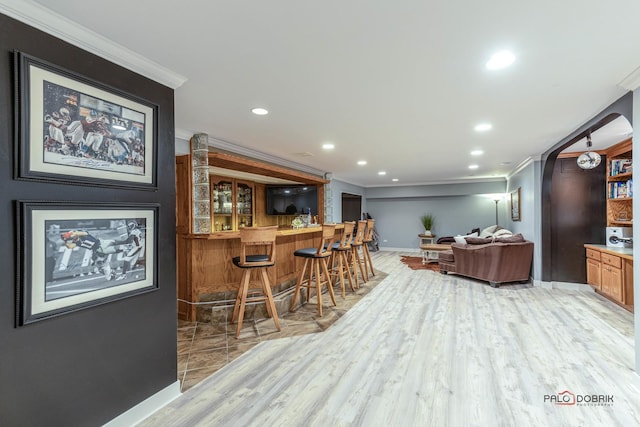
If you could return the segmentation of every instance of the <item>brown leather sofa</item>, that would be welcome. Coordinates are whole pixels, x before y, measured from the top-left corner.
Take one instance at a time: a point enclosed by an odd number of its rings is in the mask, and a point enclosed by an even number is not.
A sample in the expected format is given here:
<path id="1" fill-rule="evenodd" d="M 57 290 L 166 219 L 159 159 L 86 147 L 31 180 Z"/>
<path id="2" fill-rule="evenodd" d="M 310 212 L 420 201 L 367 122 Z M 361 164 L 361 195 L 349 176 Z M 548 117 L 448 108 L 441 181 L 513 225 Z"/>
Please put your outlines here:
<path id="1" fill-rule="evenodd" d="M 453 243 L 451 250 L 439 252 L 439 264 L 440 272 L 444 274 L 452 273 L 470 277 L 481 280 L 488 281 L 492 287 L 497 287 L 502 283 L 522 281 L 523 282 L 529 280 L 533 256 L 533 242 L 524 240 L 520 234 L 504 239 L 497 239 L 493 243 L 473 244 L 468 244 Z"/>

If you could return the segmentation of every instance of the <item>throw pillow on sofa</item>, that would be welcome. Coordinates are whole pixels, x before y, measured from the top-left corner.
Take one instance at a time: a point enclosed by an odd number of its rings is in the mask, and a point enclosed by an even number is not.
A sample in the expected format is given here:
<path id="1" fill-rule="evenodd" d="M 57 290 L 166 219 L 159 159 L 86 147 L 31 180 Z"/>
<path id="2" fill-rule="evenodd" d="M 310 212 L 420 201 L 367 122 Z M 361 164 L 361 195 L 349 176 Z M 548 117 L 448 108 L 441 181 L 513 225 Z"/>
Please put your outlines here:
<path id="1" fill-rule="evenodd" d="M 525 240 L 522 234 L 521 233 L 517 233 L 517 234 L 510 235 L 497 237 L 494 242 L 509 243 L 518 243 L 525 242 Z"/>
<path id="2" fill-rule="evenodd" d="M 461 244 L 465 244 L 467 243 L 464 236 L 458 235 L 456 236 L 454 236 L 454 238 L 455 242 Z"/>
<path id="3" fill-rule="evenodd" d="M 470 233 L 464 236 L 459 235 L 455 236 L 454 237 L 455 242 L 458 243 L 462 244 L 466 244 L 468 243 L 466 239 L 469 238 L 474 238 L 478 237 L 478 233 L 476 232 L 472 232 L 474 233 Z"/>
<path id="4" fill-rule="evenodd" d="M 501 229 L 502 228 L 498 225 L 494 225 L 487 227 L 480 232 L 479 237 L 484 238 L 488 237 L 492 237 L 495 232 Z"/>
<path id="5" fill-rule="evenodd" d="M 504 237 L 512 235 L 513 233 L 509 230 L 503 228 L 498 230 L 493 234 L 493 238 Z"/>

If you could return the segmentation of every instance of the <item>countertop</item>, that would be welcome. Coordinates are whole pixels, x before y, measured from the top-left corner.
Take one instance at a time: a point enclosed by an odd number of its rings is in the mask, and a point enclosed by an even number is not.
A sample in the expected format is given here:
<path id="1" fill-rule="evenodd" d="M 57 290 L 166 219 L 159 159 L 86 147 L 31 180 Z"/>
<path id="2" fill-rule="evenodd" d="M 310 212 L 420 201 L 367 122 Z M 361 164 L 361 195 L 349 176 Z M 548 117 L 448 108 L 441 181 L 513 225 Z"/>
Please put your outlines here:
<path id="1" fill-rule="evenodd" d="M 633 248 L 613 247 L 600 244 L 584 244 L 584 248 L 589 248 L 612 254 L 618 256 L 629 259 L 633 259 Z"/>
<path id="2" fill-rule="evenodd" d="M 276 237 L 283 236 L 299 235 L 303 234 L 319 232 L 323 230 L 321 225 L 314 225 L 314 226 L 299 228 L 296 229 L 290 226 L 280 226 L 276 234 Z M 231 239 L 240 238 L 240 234 L 239 231 L 226 231 L 222 232 L 216 232 L 209 234 L 195 234 L 183 235 L 183 237 L 195 239 L 206 239 L 210 240 L 219 239 Z M 337 229 L 343 229 L 343 224 L 335 224 Z"/>

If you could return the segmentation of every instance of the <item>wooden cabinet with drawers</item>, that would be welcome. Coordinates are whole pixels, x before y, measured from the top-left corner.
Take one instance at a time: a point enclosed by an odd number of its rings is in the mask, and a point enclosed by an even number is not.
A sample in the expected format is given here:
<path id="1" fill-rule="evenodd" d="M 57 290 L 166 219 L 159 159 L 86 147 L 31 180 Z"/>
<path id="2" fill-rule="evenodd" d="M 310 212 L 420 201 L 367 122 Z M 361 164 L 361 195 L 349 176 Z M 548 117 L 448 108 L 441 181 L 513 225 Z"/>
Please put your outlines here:
<path id="1" fill-rule="evenodd" d="M 601 245 L 590 245 L 585 245 L 586 253 L 587 282 L 594 287 L 596 291 L 606 296 L 631 311 L 633 310 L 633 261 L 631 249 L 621 248 L 614 248 Z"/>
<path id="2" fill-rule="evenodd" d="M 595 288 L 599 290 L 601 289 L 601 261 L 600 252 L 592 249 L 586 249 L 587 265 L 587 283 L 591 285 Z"/>

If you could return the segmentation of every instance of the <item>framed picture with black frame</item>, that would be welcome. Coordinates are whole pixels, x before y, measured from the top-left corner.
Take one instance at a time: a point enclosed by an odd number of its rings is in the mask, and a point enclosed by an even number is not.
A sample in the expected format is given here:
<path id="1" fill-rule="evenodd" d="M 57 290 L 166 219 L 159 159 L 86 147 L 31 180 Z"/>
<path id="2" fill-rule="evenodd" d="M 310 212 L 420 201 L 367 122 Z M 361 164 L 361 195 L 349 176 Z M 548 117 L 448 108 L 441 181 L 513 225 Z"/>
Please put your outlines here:
<path id="1" fill-rule="evenodd" d="M 136 203 L 127 204 L 76 202 L 18 201 L 16 206 L 18 217 L 18 237 L 17 314 L 16 324 L 20 326 L 117 300 L 156 290 L 158 286 L 158 219 L 159 205 Z"/>
<path id="2" fill-rule="evenodd" d="M 15 105 L 15 178 L 89 185 L 110 186 L 153 190 L 157 189 L 157 106 L 147 101 L 24 53 L 16 51 L 14 55 Z"/>
<path id="3" fill-rule="evenodd" d="M 521 212 L 520 197 L 521 189 L 519 186 L 518 189 L 513 191 L 510 193 L 511 201 L 511 217 L 512 221 L 521 221 Z"/>

